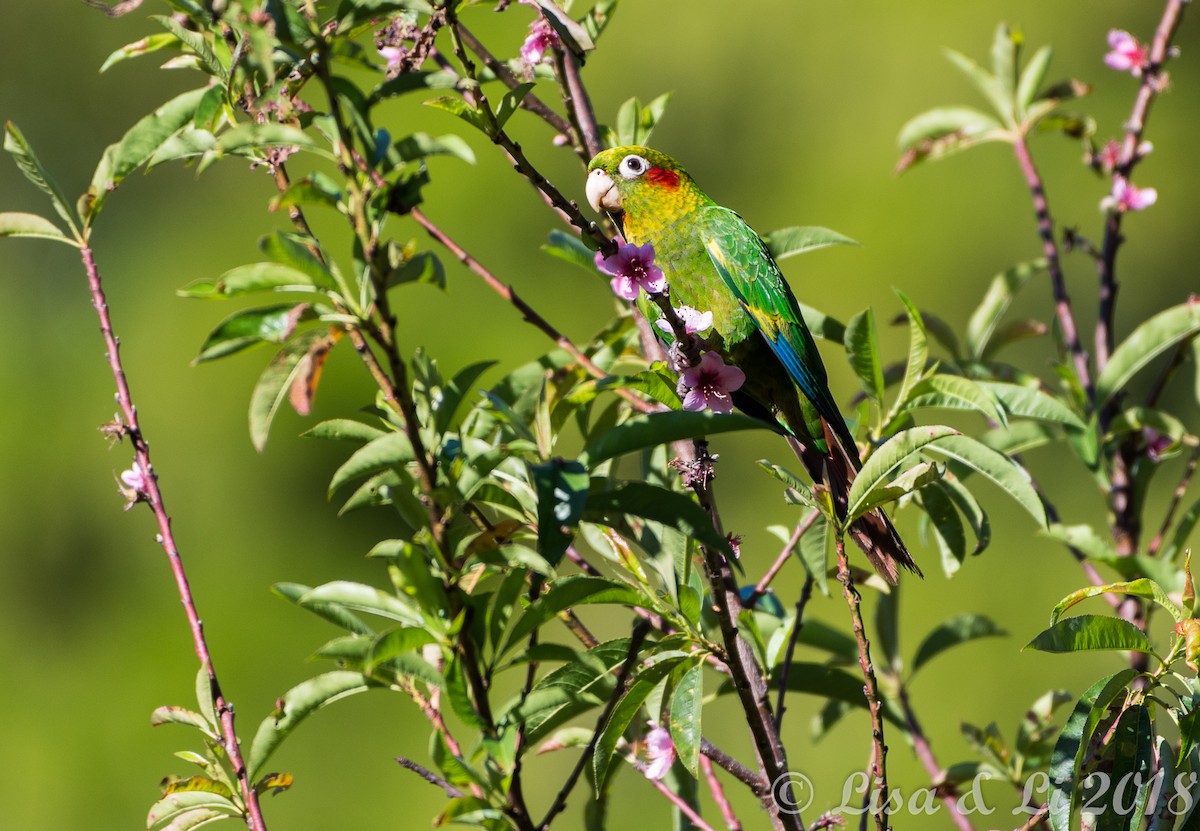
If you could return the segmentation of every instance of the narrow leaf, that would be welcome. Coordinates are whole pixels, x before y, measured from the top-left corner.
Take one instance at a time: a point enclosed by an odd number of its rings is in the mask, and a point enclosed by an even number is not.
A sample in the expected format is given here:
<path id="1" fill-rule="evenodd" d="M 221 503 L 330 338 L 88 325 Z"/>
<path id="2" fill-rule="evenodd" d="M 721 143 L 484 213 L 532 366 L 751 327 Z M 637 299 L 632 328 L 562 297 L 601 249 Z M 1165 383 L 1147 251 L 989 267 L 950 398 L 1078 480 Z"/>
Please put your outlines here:
<path id="1" fill-rule="evenodd" d="M 1101 407 L 1112 397 L 1123 390 L 1131 378 L 1155 358 L 1185 339 L 1200 333 L 1200 300 L 1192 299 L 1187 302 L 1159 313 L 1137 327 L 1113 352 L 1108 362 L 1096 380 L 1096 407 Z"/>
<path id="2" fill-rule="evenodd" d="M 1122 619 L 1104 616 L 1082 615 L 1061 620 L 1032 639 L 1024 648 L 1054 653 L 1059 653 L 1095 650 L 1127 650 L 1154 654 L 1154 649 L 1144 633 L 1135 625 Z"/>
<path id="3" fill-rule="evenodd" d="M 851 319 L 846 328 L 844 344 L 847 355 L 867 395 L 878 404 L 882 405 L 884 390 L 884 382 L 879 350 L 876 325 L 873 310 L 869 307 Z"/>
<path id="4" fill-rule="evenodd" d="M 773 257 L 777 260 L 814 250 L 835 245 L 861 245 L 857 241 L 830 229 L 817 226 L 792 226 L 773 231 L 765 235 L 764 239 Z"/>
<path id="5" fill-rule="evenodd" d="M 1007 632 L 986 616 L 964 613 L 951 618 L 935 628 L 926 636 L 918 647 L 913 660 L 912 673 L 916 672 L 924 664 L 944 651 L 960 644 L 986 637 L 1004 636 Z"/>
<path id="6" fill-rule="evenodd" d="M 5 212 L 0 214 L 0 237 L 20 237 L 45 239 L 62 242 L 75 247 L 79 247 L 75 241 L 65 235 L 53 222 L 35 214 L 16 212 Z"/>

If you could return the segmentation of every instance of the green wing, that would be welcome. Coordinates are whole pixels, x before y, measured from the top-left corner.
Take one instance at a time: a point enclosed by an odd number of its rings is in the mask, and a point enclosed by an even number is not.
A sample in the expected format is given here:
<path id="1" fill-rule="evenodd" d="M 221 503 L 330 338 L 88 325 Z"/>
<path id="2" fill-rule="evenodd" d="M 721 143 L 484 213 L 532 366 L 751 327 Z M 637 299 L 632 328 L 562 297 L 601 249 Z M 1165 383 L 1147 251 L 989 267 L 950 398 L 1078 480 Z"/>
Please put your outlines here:
<path id="1" fill-rule="evenodd" d="M 714 206 L 703 209 L 698 225 L 704 245 L 721 279 L 738 300 L 792 379 L 834 431 L 847 451 L 856 456 L 856 446 L 829 391 L 826 372 L 811 333 L 805 323 L 797 301 L 765 243 L 742 218 L 729 209 Z"/>

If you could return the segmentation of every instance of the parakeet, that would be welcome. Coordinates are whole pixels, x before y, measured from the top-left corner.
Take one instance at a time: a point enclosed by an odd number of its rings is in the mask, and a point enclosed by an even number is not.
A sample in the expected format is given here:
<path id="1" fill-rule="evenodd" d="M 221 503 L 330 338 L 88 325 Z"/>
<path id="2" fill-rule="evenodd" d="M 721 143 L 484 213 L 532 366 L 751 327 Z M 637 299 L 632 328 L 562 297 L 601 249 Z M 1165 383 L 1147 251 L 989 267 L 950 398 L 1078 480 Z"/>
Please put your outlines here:
<path id="1" fill-rule="evenodd" d="M 592 207 L 618 219 L 627 243 L 654 245 L 655 264 L 663 270 L 673 304 L 712 313 L 713 325 L 705 340 L 727 363 L 744 371 L 746 382 L 732 394 L 734 404 L 745 413 L 782 424 L 793 447 L 815 482 L 828 484 L 837 510 L 845 512 L 848 489 L 861 465 L 858 449 L 828 389 L 826 370 L 793 293 L 763 240 L 738 214 L 713 202 L 678 163 L 661 152 L 638 145 L 605 150 L 590 161 L 585 192 Z M 921 573 L 884 511 L 878 508 L 853 524 L 850 534 L 882 576 L 895 584 L 899 566 Z M 645 305 L 652 320 L 660 313 L 655 305 Z"/>

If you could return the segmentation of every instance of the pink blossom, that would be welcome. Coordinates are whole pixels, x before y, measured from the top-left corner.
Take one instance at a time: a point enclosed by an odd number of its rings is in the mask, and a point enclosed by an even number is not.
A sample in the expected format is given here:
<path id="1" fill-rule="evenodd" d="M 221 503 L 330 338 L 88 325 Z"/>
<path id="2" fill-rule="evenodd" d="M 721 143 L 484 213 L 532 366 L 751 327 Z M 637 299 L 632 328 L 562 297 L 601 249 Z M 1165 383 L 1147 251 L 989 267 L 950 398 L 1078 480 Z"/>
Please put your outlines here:
<path id="1" fill-rule="evenodd" d="M 644 742 L 645 753 L 647 762 L 643 772 L 646 777 L 653 780 L 661 780 L 666 774 L 674 762 L 676 753 L 669 731 L 661 726 L 656 726 L 647 733 Z"/>
<path id="2" fill-rule="evenodd" d="M 1105 142 L 1098 155 L 1098 160 L 1103 171 L 1110 174 L 1118 165 L 1122 148 L 1121 143 L 1114 139 L 1110 139 Z"/>
<path id="3" fill-rule="evenodd" d="M 531 67 L 541 62 L 548 51 L 561 42 L 558 34 L 544 17 L 539 17 L 529 26 L 529 32 L 520 50 L 521 57 Z"/>
<path id="4" fill-rule="evenodd" d="M 727 366 L 719 354 L 709 351 L 704 354 L 697 366 L 684 370 L 680 378 L 680 391 L 687 389 L 683 402 L 683 409 L 695 411 L 707 409 L 720 413 L 729 413 L 732 409 L 732 401 L 730 393 L 740 388 L 745 383 L 746 377 L 742 370 L 734 366 Z"/>
<path id="5" fill-rule="evenodd" d="M 620 245 L 617 254 L 605 258 L 601 252 L 597 252 L 594 259 L 597 268 L 602 272 L 612 276 L 610 283 L 615 294 L 627 300 L 635 300 L 642 288 L 651 294 L 659 294 L 666 288 L 666 280 L 662 270 L 654 264 L 655 254 L 653 244 L 649 243 L 641 246 L 627 243 Z"/>
<path id="6" fill-rule="evenodd" d="M 682 305 L 676 308 L 676 312 L 684 326 L 687 333 L 701 333 L 711 328 L 713 324 L 713 315 L 711 311 L 703 312 L 686 305 Z M 661 318 L 654 322 L 657 327 L 665 333 L 671 334 L 672 330 L 669 322 Z"/>
<path id="7" fill-rule="evenodd" d="M 1129 211 L 1139 211 L 1149 207 L 1157 201 L 1157 191 L 1153 188 L 1138 188 L 1123 178 L 1116 178 L 1111 195 L 1102 200 L 1101 207 L 1106 210 L 1122 212 Z"/>
<path id="8" fill-rule="evenodd" d="M 408 51 L 404 46 L 384 46 L 378 48 L 379 55 L 387 61 L 387 71 L 397 70 Z"/>
<path id="9" fill-rule="evenodd" d="M 1108 42 L 1111 49 L 1105 56 L 1104 61 L 1110 68 L 1124 72 L 1129 72 L 1135 76 L 1140 76 L 1149 62 L 1149 56 L 1147 48 L 1128 32 L 1123 30 L 1114 29 L 1109 31 Z"/>
<path id="10" fill-rule="evenodd" d="M 147 486 L 147 480 L 139 462 L 135 460 L 132 466 L 129 470 L 123 471 L 120 475 L 121 481 L 130 489 L 138 493 L 145 493 Z"/>

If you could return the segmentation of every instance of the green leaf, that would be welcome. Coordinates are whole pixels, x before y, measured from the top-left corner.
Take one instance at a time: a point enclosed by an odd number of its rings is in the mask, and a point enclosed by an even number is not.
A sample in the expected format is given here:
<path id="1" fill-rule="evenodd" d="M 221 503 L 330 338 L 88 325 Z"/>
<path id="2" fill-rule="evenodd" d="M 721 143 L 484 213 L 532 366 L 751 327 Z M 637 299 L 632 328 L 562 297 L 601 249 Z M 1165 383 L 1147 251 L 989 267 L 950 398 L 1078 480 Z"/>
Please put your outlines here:
<path id="1" fill-rule="evenodd" d="M 394 146 L 403 161 L 412 161 L 438 155 L 449 155 L 471 164 L 475 163 L 475 153 L 462 138 L 454 134 L 447 134 L 437 137 L 422 132 L 418 132 L 397 141 Z"/>
<path id="2" fill-rule="evenodd" d="M 538 497 L 538 551 L 551 567 L 557 567 L 574 537 L 576 527 L 583 514 L 587 502 L 590 479 L 587 469 L 580 462 L 553 459 L 543 464 L 530 465 L 531 475 Z"/>
<path id="3" fill-rule="evenodd" d="M 798 305 L 803 319 L 813 335 L 818 338 L 838 344 L 844 344 L 846 329 L 844 324 L 832 317 L 812 307 L 800 302 Z"/>
<path id="4" fill-rule="evenodd" d="M 1000 135 L 1004 127 L 993 117 L 975 108 L 963 106 L 933 108 L 914 117 L 901 128 L 898 139 L 898 145 L 902 151 L 909 151 L 926 146 L 930 152 L 924 153 L 921 157 L 937 158 Z"/>
<path id="5" fill-rule="evenodd" d="M 204 71 L 211 76 L 220 80 L 224 86 L 229 80 L 228 70 L 220 61 L 213 52 L 203 34 L 192 29 L 188 29 L 172 17 L 156 15 L 152 15 L 150 19 L 154 20 L 166 29 L 182 44 L 196 56 Z"/>
<path id="6" fill-rule="evenodd" d="M 727 539 L 716 530 L 708 513 L 688 496 L 643 482 L 626 482 L 612 490 L 589 494 L 585 517 L 590 521 L 613 525 L 617 516 L 628 514 L 664 524 L 705 545 L 716 549 L 728 557 L 734 557 Z"/>
<path id="7" fill-rule="evenodd" d="M 835 245 L 861 245 L 857 241 L 830 229 L 817 226 L 792 226 L 773 231 L 764 236 L 764 240 L 773 257 L 777 260 L 814 250 Z"/>
<path id="8" fill-rule="evenodd" d="M 404 600 L 392 594 L 364 584 L 347 581 L 333 581 L 310 589 L 298 598 L 297 602 L 301 607 L 334 606 L 349 610 L 369 613 L 413 627 L 421 627 L 425 622 L 423 617 Z"/>
<path id="9" fill-rule="evenodd" d="M 645 146 L 662 115 L 672 93 L 664 93 L 643 108 L 639 99 L 631 98 L 624 102 L 618 110 L 616 125 L 616 146 Z"/>
<path id="10" fill-rule="evenodd" d="M 618 704 L 614 707 L 597 740 L 592 761 L 594 782 L 597 790 L 602 790 L 611 771 L 611 760 L 620 739 L 649 696 L 659 684 L 684 658 L 665 658 L 638 673 L 628 687 Z"/>
<path id="11" fill-rule="evenodd" d="M 1061 620 L 1039 634 L 1023 648 L 1055 653 L 1074 652 L 1092 650 L 1127 650 L 1155 654 L 1153 647 L 1144 633 L 1135 625 L 1122 619 L 1095 615 L 1082 615 Z"/>
<path id="12" fill-rule="evenodd" d="M 1141 826 L 1152 781 L 1157 794 L 1160 783 L 1152 779 L 1155 771 L 1153 721 L 1150 708 L 1144 704 L 1133 704 L 1120 715 L 1109 742 L 1113 753 L 1112 782 L 1118 783 L 1098 800 L 1088 799 L 1086 811 L 1099 814 L 1095 827 L 1099 831 L 1137 831 Z"/>
<path id="13" fill-rule="evenodd" d="M 905 314 L 909 320 L 910 340 L 910 347 L 903 380 L 892 411 L 889 415 L 888 421 L 902 403 L 908 400 L 912 390 L 917 386 L 925 372 L 928 355 L 928 341 L 924 321 L 920 312 L 904 294 L 897 289 L 896 292 L 905 307 Z"/>
<path id="14" fill-rule="evenodd" d="M 331 290 L 337 288 L 337 283 L 329 267 L 318 253 L 320 250 L 317 241 L 311 237 L 287 232 L 277 231 L 262 237 L 259 242 L 260 249 L 275 262 L 293 269 L 309 277 L 312 285 Z"/>
<path id="15" fill-rule="evenodd" d="M 99 72 L 103 73 L 112 66 L 121 61 L 147 54 L 166 48 L 177 46 L 180 42 L 176 36 L 170 33 L 156 33 L 127 44 L 112 52 L 101 65 Z"/>
<path id="16" fill-rule="evenodd" d="M 65 235 L 53 222 L 35 214 L 16 212 L 5 212 L 0 214 L 0 237 L 19 237 L 47 239 L 62 242 L 75 247 L 79 247 L 78 243 Z"/>
<path id="17" fill-rule="evenodd" d="M 504 93 L 495 111 L 496 129 L 502 130 L 507 122 L 519 108 L 520 104 L 533 88 L 534 83 L 524 83 Z"/>
<path id="18" fill-rule="evenodd" d="M 1072 593 L 1061 600 L 1052 611 L 1050 618 L 1052 624 L 1058 621 L 1064 612 L 1081 601 L 1104 594 L 1122 594 L 1140 597 L 1153 601 L 1170 613 L 1177 623 L 1183 621 L 1186 615 L 1168 596 L 1159 584 L 1148 578 L 1140 578 L 1129 582 L 1114 583 L 1100 586 L 1090 586 Z"/>
<path id="19" fill-rule="evenodd" d="M 412 91 L 428 89 L 456 89 L 461 78 L 456 72 L 445 70 L 436 71 L 416 71 L 401 74 L 378 85 L 372 92 L 369 99 L 370 103 L 375 103 L 385 98 L 401 95 Z"/>
<path id="20" fill-rule="evenodd" d="M 184 93 L 170 100 L 130 128 L 119 141 L 106 148 L 97 166 L 87 193 L 82 201 L 86 205 L 83 209 L 88 225 L 98 215 L 109 193 L 114 190 L 127 175 L 149 160 L 166 140 L 192 122 L 198 105 L 207 90 L 206 87 Z"/>
<path id="21" fill-rule="evenodd" d="M 922 380 L 914 385 L 904 406 L 905 410 L 927 408 L 965 410 L 974 410 L 992 422 L 1003 426 L 1007 426 L 1007 419 L 996 397 L 987 387 L 964 377 L 944 374 L 936 374 Z"/>
<path id="22" fill-rule="evenodd" d="M 866 710 L 867 704 L 861 676 L 825 664 L 793 662 L 787 678 L 787 688 L 789 692 L 799 692 L 845 703 Z M 903 717 L 893 705 L 885 704 L 882 714 L 884 718 L 898 726 L 904 726 Z M 718 690 L 719 695 L 733 692 L 732 682 L 725 681 Z M 778 666 L 772 672 L 770 685 L 773 690 L 778 685 Z"/>
<path id="23" fill-rule="evenodd" d="M 709 411 L 672 411 L 637 415 L 591 439 L 579 457 L 580 462 L 592 469 L 604 461 L 625 454 L 683 439 L 698 438 L 719 433 L 766 428 L 770 426 L 764 421 L 737 413 L 716 413 Z"/>
<path id="24" fill-rule="evenodd" d="M 1013 33 L 1005 23 L 1000 23 L 994 36 L 992 50 L 992 73 L 1003 104 L 999 109 L 1008 121 L 1013 119 L 1014 89 L 1017 82 L 1017 59 L 1022 39 L 1019 34 Z"/>
<path id="25" fill-rule="evenodd" d="M 279 305 L 242 310 L 226 318 L 208 335 L 194 363 L 199 363 L 224 357 L 261 342 L 283 343 L 300 321 L 313 318 L 316 314 L 306 307 L 293 304 Z"/>
<path id="26" fill-rule="evenodd" d="M 1044 261 L 1039 260 L 1019 264 L 995 277 L 980 304 L 972 314 L 968 322 L 965 341 L 968 357 L 974 360 L 981 360 L 986 353 L 990 340 L 1016 294 L 1032 278 L 1045 272 L 1046 266 Z"/>
<path id="27" fill-rule="evenodd" d="M 944 53 L 951 63 L 964 73 L 976 88 L 989 102 L 1002 119 L 1011 120 L 1011 97 L 1007 95 L 1002 81 L 973 60 L 954 50 L 946 49 Z"/>
<path id="28" fill-rule="evenodd" d="M 259 291 L 298 292 L 314 292 L 318 288 L 309 275 L 292 267 L 274 262 L 261 262 L 236 267 L 224 273 L 216 281 L 206 280 L 196 281 L 177 291 L 178 296 L 198 298 L 231 297 Z"/>
<path id="29" fill-rule="evenodd" d="M 873 310 L 869 307 L 848 322 L 845 334 L 844 346 L 852 367 L 855 371 L 866 394 L 882 407 L 884 392 L 884 383 L 882 365 L 880 359 L 876 325 Z"/>
<path id="30" fill-rule="evenodd" d="M 882 505 L 893 502 L 926 486 L 939 479 L 945 470 L 930 462 L 922 462 L 904 471 L 893 479 L 872 489 L 857 505 L 858 517 Z"/>
<path id="31" fill-rule="evenodd" d="M 12 121 L 7 121 L 5 125 L 4 149 L 11 154 L 22 173 L 31 183 L 48 195 L 55 210 L 65 222 L 75 238 L 79 236 L 79 225 L 76 213 L 57 184 L 50 177 L 24 136 Z"/>
<path id="32" fill-rule="evenodd" d="M 359 635 L 374 636 L 375 631 L 356 615 L 342 607 L 328 603 L 300 602 L 311 591 L 311 587 L 302 584 L 290 583 L 278 583 L 272 586 L 272 591 L 287 600 L 346 630 Z"/>
<path id="33" fill-rule="evenodd" d="M 252 393 L 249 410 L 249 424 L 252 443 L 258 452 L 263 452 L 273 420 L 281 404 L 288 396 L 295 381 L 309 371 L 312 359 L 311 350 L 328 336 L 324 331 L 314 330 L 297 335 L 279 351 L 260 376 Z"/>
<path id="34" fill-rule="evenodd" d="M 585 57 L 584 53 L 594 49 L 595 45 L 586 28 L 574 20 L 553 0 L 534 0 L 541 9 L 545 19 L 559 36 L 563 44 L 582 63 Z"/>
<path id="35" fill-rule="evenodd" d="M 353 454 L 335 473 L 328 488 L 328 493 L 330 497 L 346 483 L 385 470 L 404 465 L 415 460 L 414 450 L 408 437 L 404 432 L 397 431 L 387 433 L 372 440 Z"/>
<path id="36" fill-rule="evenodd" d="M 936 487 L 924 488 L 918 497 L 918 502 L 925 514 L 920 528 L 923 536 L 928 532 L 932 532 L 940 552 L 944 572 L 948 578 L 957 573 L 966 555 L 966 535 L 954 503 L 950 498 L 947 491 Z"/>
<path id="37" fill-rule="evenodd" d="M 173 792 L 156 801 L 147 815 L 146 824 L 148 831 L 189 831 L 219 819 L 238 817 L 242 816 L 242 811 L 228 798 L 221 794 L 203 790 Z"/>
<path id="38" fill-rule="evenodd" d="M 1047 522 L 1045 508 L 1025 471 L 1007 457 L 970 437 L 960 434 L 940 436 L 927 450 L 949 459 L 984 476 L 1005 491 L 1014 499 L 1044 528 Z"/>
<path id="39" fill-rule="evenodd" d="M 542 250 L 553 256 L 578 266 L 593 275 L 597 274 L 594 262 L 595 251 L 588 247 L 578 236 L 555 229 L 550 231 L 547 243 L 541 246 Z"/>
<path id="40" fill-rule="evenodd" d="M 872 453 L 866 461 L 851 486 L 847 499 L 846 525 L 850 524 L 868 510 L 864 506 L 872 492 L 888 484 L 891 472 L 906 461 L 915 457 L 924 447 L 937 440 L 945 437 L 957 435 L 956 431 L 944 426 L 914 428 L 897 433 Z"/>
<path id="41" fill-rule="evenodd" d="M 813 577 L 817 587 L 825 596 L 829 597 L 828 576 L 829 522 L 823 515 L 818 515 L 809 529 L 801 538 L 799 545 L 799 555 L 807 573 Z M 802 636 L 809 627 L 807 622 L 801 632 Z"/>
<path id="42" fill-rule="evenodd" d="M 1056 423 L 1080 430 L 1088 429 L 1086 424 L 1068 405 L 1058 398 L 1046 393 L 1039 389 L 1023 385 L 984 381 L 975 382 L 994 395 L 1007 413 L 1012 416 Z"/>
<path id="43" fill-rule="evenodd" d="M 359 421 L 348 419 L 330 419 L 319 424 L 301 434 L 303 437 L 333 440 L 348 440 L 363 444 L 386 435 L 385 431 Z"/>
<path id="44" fill-rule="evenodd" d="M 1143 368 L 1155 358 L 1184 340 L 1200 333 L 1200 302 L 1192 300 L 1159 313 L 1137 327 L 1113 352 L 1104 368 L 1096 379 L 1096 407 L 1101 408 L 1115 395 L 1123 390 L 1128 382 Z"/>
<path id="45" fill-rule="evenodd" d="M 933 629 L 923 640 L 917 650 L 913 659 L 912 673 L 916 673 L 924 664 L 947 649 L 980 638 L 1006 635 L 1007 632 L 986 616 L 964 613 L 951 618 Z"/>
<path id="46" fill-rule="evenodd" d="M 607 603 L 635 607 L 652 605 L 646 595 L 629 585 L 605 578 L 582 575 L 563 577 L 554 582 L 537 600 L 533 602 L 513 626 L 506 639 L 500 653 L 505 654 L 521 642 L 532 631 L 564 610 L 578 605 Z"/>
<path id="47" fill-rule="evenodd" d="M 695 664 L 689 668 L 675 684 L 670 701 L 670 710 L 669 731 L 679 760 L 694 778 L 699 776 L 698 767 L 701 742 L 701 716 L 703 692 L 703 664 Z"/>
<path id="48" fill-rule="evenodd" d="M 1112 701 L 1123 693 L 1129 683 L 1140 674 L 1134 668 L 1127 668 L 1094 683 L 1080 698 L 1065 725 L 1052 753 L 1049 774 L 1052 789 L 1048 803 L 1052 831 L 1070 831 L 1071 818 L 1079 803 L 1079 791 L 1075 786 L 1081 779 L 1082 766 L 1097 727 L 1105 716 Z"/>
<path id="49" fill-rule="evenodd" d="M 1053 50 L 1047 46 L 1042 46 L 1029 60 L 1021 73 L 1016 93 L 1016 102 L 1019 116 L 1024 118 L 1028 109 L 1036 99 L 1044 81 L 1048 68 L 1053 56 Z"/>
<path id="50" fill-rule="evenodd" d="M 1188 539 L 1200 518 L 1200 500 L 1196 500 L 1178 521 L 1171 539 L 1161 552 L 1160 559 L 1166 562 L 1172 562 L 1178 557 L 1179 553 L 1185 549 Z"/>
<path id="51" fill-rule="evenodd" d="M 329 160 L 334 160 L 333 154 L 303 131 L 297 128 L 281 124 L 266 123 L 262 124 L 244 124 L 222 133 L 218 138 L 218 150 L 226 154 L 255 157 L 261 155 L 263 148 L 278 146 L 292 146 L 315 153 Z"/>
<path id="52" fill-rule="evenodd" d="M 489 128 L 485 124 L 482 112 L 477 108 L 469 104 L 462 98 L 458 96 L 442 96 L 433 99 L 425 100 L 424 104 L 454 115 L 481 131 L 487 133 Z"/>
<path id="53" fill-rule="evenodd" d="M 268 716 L 262 721 L 250 747 L 247 762 L 249 779 L 254 780 L 258 778 L 266 761 L 285 738 L 308 716 L 317 710 L 342 698 L 362 692 L 369 688 L 370 682 L 361 673 L 345 671 L 333 671 L 312 678 L 292 688 L 279 699 L 276 712 Z"/>

